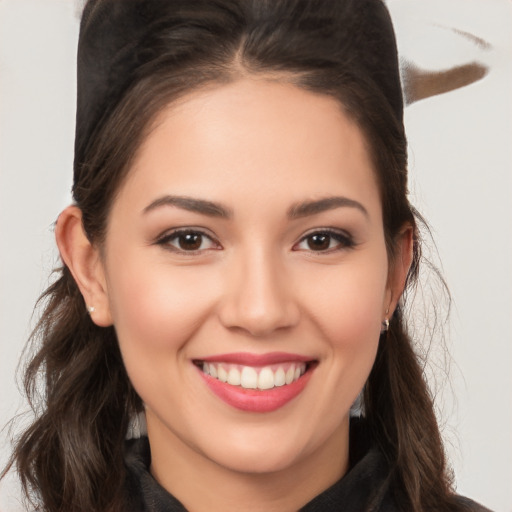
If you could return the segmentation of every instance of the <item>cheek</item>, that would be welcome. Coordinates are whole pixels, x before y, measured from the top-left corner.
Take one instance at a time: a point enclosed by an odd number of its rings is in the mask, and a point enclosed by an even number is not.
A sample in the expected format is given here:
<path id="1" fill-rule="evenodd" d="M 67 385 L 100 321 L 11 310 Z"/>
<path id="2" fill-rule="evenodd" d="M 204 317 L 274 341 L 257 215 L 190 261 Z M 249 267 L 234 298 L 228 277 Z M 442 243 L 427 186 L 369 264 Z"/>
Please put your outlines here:
<path id="1" fill-rule="evenodd" d="M 112 316 L 122 351 L 143 352 L 146 356 L 150 353 L 172 349 L 179 350 L 184 343 L 193 333 L 208 313 L 214 300 L 215 284 L 212 277 L 202 276 L 200 269 L 180 268 L 158 263 L 140 263 L 137 258 L 132 257 L 117 265 L 110 274 L 109 297 Z"/>
<path id="2" fill-rule="evenodd" d="M 371 343 L 379 337 L 382 318 L 383 306 L 386 294 L 387 270 L 386 265 L 377 266 L 361 264 L 341 267 L 335 272 L 330 272 L 324 276 L 317 275 L 315 281 L 315 293 L 311 295 L 310 308 L 314 321 L 323 332 L 326 338 L 330 340 L 332 349 L 340 348 L 357 351 L 363 349 L 366 342 Z"/>
<path id="3" fill-rule="evenodd" d="M 155 410 L 186 407 L 172 391 L 181 388 L 190 376 L 190 365 L 185 363 L 189 350 L 188 342 L 208 317 L 214 302 L 216 276 L 205 276 L 201 269 L 181 268 L 154 262 L 149 263 L 133 257 L 127 257 L 110 271 L 110 301 L 115 329 L 125 367 L 133 386 L 145 404 Z"/>

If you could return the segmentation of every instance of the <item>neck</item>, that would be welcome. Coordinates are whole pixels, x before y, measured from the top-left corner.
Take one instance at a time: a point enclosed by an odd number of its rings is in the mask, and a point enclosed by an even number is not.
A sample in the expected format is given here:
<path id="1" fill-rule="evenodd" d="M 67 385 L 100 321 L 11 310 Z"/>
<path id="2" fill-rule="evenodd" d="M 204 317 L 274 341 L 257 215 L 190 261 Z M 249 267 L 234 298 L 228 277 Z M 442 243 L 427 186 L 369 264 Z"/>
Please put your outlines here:
<path id="1" fill-rule="evenodd" d="M 151 473 L 159 483 L 163 487 L 181 502 L 189 512 L 224 512 L 228 510 L 242 510 L 246 512 L 293 512 L 299 509 L 342 477 L 348 469 L 348 418 L 343 427 L 312 453 L 283 468 L 276 471 L 254 473 L 239 471 L 219 464 L 183 442 L 161 424 L 148 418 L 148 432 L 152 454 Z"/>

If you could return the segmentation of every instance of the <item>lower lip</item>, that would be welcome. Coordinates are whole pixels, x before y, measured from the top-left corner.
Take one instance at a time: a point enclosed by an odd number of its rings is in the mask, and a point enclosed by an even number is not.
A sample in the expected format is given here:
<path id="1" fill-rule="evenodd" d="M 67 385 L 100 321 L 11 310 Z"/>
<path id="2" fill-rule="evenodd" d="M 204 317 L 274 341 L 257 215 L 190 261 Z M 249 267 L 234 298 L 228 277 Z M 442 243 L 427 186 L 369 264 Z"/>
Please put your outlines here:
<path id="1" fill-rule="evenodd" d="M 235 408 L 243 411 L 260 413 L 271 412 L 281 408 L 300 394 L 303 390 L 311 377 L 312 369 L 308 369 L 299 379 L 288 385 L 276 387 L 266 390 L 245 389 L 239 386 L 233 386 L 223 382 L 204 373 L 198 368 L 199 373 L 212 392 L 229 405 Z"/>

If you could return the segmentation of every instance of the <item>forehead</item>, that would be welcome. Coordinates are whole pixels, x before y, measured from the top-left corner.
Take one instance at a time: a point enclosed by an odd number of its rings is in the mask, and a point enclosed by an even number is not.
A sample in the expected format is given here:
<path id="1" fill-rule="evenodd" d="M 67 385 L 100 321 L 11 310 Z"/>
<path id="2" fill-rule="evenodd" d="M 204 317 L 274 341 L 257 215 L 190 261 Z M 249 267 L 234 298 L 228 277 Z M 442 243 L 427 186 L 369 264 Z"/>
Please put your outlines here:
<path id="1" fill-rule="evenodd" d="M 194 92 L 161 111 L 137 153 L 127 179 L 121 190 L 121 196 L 129 195 L 133 205 L 143 197 L 146 202 L 158 193 L 205 196 L 213 200 L 240 200 L 241 205 L 264 200 L 269 203 L 272 198 L 290 202 L 334 194 L 353 195 L 380 208 L 377 185 L 371 161 L 362 132 L 345 114 L 341 104 L 332 97 L 309 92 L 290 84 L 266 80 L 245 79 L 225 85 L 213 86 Z"/>

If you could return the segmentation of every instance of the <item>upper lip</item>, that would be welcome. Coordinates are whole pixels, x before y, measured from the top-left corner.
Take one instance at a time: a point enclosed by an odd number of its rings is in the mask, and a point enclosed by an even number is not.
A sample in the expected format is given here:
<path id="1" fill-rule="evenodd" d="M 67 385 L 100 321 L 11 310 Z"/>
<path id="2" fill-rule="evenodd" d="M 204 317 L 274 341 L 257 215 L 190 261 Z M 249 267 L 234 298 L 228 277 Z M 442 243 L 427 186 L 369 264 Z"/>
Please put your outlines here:
<path id="1" fill-rule="evenodd" d="M 239 352 L 235 353 L 230 353 L 220 354 L 194 359 L 197 361 L 208 362 L 227 363 L 258 367 L 288 362 L 309 362 L 314 361 L 314 358 L 298 354 L 282 352 L 273 352 L 262 354 L 257 354 L 245 352 Z"/>

